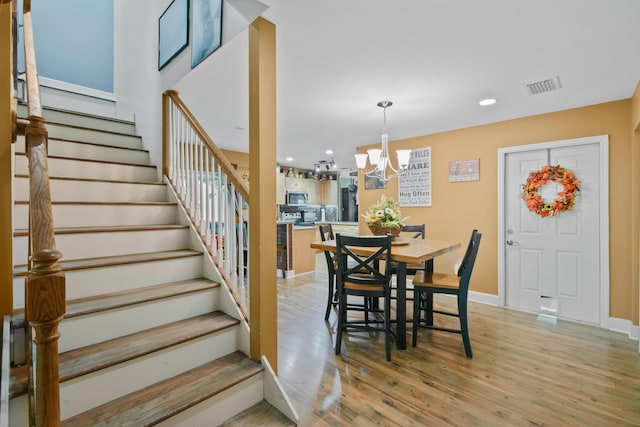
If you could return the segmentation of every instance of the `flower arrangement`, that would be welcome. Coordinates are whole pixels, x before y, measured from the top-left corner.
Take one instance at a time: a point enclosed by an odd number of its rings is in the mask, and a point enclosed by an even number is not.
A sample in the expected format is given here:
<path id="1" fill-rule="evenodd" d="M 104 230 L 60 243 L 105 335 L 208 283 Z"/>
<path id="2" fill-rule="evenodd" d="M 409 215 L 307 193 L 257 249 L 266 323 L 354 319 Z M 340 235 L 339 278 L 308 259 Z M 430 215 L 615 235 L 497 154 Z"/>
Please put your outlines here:
<path id="1" fill-rule="evenodd" d="M 373 205 L 362 215 L 374 235 L 382 235 L 390 233 L 395 237 L 399 234 L 407 218 L 402 218 L 400 208 L 398 202 L 383 195 L 381 199 Z"/>
<path id="2" fill-rule="evenodd" d="M 559 166 L 554 166 L 546 165 L 538 171 L 530 173 L 528 178 L 522 189 L 522 197 L 530 211 L 536 213 L 542 217 L 555 216 L 561 212 L 571 210 L 575 203 L 575 199 L 580 189 L 581 182 L 573 173 Z M 539 188 L 546 184 L 549 181 L 556 182 L 564 187 L 562 191 L 558 192 L 558 197 L 554 199 L 551 203 L 545 201 L 538 192 Z"/>

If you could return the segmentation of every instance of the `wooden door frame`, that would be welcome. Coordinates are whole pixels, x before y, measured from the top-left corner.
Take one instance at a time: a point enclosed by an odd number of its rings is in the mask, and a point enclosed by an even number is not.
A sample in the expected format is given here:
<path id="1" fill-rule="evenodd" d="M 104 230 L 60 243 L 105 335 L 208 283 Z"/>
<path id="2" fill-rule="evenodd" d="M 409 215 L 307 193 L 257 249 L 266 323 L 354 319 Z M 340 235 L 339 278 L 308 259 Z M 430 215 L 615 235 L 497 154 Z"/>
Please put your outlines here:
<path id="1" fill-rule="evenodd" d="M 506 239 L 505 232 L 506 210 L 505 197 L 505 169 L 507 154 L 544 149 L 569 147 L 588 144 L 599 144 L 599 155 L 600 173 L 599 180 L 601 192 L 600 197 L 599 223 L 600 263 L 600 326 L 606 328 L 609 322 L 610 286 L 609 237 L 609 135 L 603 135 L 595 136 L 508 147 L 498 149 L 498 251 L 498 306 L 506 306 L 506 249 L 504 243 Z"/>

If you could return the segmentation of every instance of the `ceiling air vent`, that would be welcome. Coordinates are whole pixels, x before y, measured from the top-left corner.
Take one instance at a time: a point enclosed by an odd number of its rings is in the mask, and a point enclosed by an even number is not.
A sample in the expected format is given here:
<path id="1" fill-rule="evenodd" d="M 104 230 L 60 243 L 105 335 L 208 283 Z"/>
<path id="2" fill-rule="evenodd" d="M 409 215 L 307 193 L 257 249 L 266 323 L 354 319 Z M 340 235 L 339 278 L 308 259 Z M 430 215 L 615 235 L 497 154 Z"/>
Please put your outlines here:
<path id="1" fill-rule="evenodd" d="M 540 81 L 524 85 L 528 95 L 534 95 L 548 92 L 558 90 L 562 87 L 560 80 L 558 76 L 554 78 Z"/>

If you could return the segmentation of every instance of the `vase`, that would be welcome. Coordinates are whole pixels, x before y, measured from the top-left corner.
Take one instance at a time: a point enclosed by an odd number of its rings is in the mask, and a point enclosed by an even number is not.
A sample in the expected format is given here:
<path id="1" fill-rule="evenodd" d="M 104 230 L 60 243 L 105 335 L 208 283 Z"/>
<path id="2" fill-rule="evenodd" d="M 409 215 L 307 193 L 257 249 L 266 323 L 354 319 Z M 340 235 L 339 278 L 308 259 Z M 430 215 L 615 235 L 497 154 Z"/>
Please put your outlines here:
<path id="1" fill-rule="evenodd" d="M 398 237 L 402 229 L 402 225 L 398 228 L 388 227 L 375 226 L 369 225 L 369 227 L 373 235 L 378 236 L 383 236 L 387 234 L 391 234 L 392 236 L 392 240 L 393 240 Z"/>

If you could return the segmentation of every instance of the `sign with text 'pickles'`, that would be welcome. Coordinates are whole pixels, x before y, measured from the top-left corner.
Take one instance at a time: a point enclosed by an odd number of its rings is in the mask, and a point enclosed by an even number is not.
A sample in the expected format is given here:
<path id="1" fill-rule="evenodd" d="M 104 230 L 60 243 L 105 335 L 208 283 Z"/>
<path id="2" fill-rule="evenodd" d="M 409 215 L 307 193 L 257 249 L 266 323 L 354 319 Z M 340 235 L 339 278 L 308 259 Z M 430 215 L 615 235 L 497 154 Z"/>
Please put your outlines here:
<path id="1" fill-rule="evenodd" d="M 411 156 L 407 170 L 398 177 L 398 194 L 399 206 L 404 207 L 432 206 L 431 181 L 431 146 L 426 148 L 414 149 L 411 152 Z"/>

